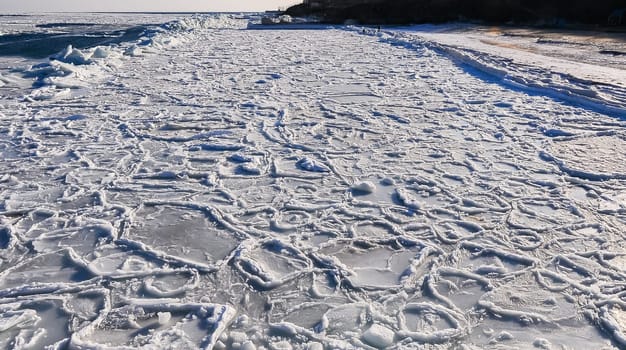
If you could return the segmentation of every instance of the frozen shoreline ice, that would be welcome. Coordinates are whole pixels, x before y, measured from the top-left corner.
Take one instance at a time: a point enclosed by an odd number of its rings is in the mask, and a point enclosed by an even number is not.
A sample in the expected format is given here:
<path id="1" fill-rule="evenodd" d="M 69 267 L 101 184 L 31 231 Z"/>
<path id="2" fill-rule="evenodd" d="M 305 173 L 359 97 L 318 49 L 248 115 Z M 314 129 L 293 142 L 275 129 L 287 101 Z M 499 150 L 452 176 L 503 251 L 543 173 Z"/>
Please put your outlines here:
<path id="1" fill-rule="evenodd" d="M 9 73 L 0 105 L 0 272 L 0 347 L 139 348 L 343 349 L 388 347 L 401 349 L 515 347 L 624 348 L 626 262 L 623 242 L 626 225 L 625 132 L 626 121 L 603 110 L 508 86 L 466 69 L 434 44 L 401 32 L 371 36 L 344 29 L 243 31 L 248 21 L 227 16 L 187 19 L 172 23 L 145 40 L 119 48 L 69 51 L 58 62 Z M 494 57 L 482 52 L 479 56 L 501 66 Z M 43 81 L 33 89 L 24 82 Z"/>

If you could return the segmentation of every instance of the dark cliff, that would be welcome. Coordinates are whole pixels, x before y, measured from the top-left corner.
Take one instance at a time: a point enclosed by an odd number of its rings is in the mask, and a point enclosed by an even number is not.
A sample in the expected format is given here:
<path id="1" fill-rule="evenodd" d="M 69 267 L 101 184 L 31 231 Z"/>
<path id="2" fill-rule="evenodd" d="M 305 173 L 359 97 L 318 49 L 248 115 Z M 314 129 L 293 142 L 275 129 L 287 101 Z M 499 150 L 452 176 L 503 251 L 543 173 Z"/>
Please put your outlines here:
<path id="1" fill-rule="evenodd" d="M 382 24 L 435 23 L 460 20 L 476 20 L 488 23 L 516 23 L 520 24 L 543 23 L 557 23 L 561 21 L 591 25 L 626 25 L 625 18 L 626 0 L 463 0 L 307 0 L 303 4 L 294 6 L 287 10 L 288 14 L 295 16 L 314 15 L 326 22 L 342 23 L 349 19 L 364 24 Z"/>

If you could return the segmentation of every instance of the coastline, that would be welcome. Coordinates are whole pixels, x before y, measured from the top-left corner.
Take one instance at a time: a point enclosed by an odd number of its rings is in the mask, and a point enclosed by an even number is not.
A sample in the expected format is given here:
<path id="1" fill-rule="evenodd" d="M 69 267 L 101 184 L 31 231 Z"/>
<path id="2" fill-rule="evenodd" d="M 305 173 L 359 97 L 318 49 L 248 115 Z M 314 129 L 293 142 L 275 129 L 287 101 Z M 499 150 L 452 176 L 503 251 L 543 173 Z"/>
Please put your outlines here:
<path id="1" fill-rule="evenodd" d="M 305 1 L 286 10 L 285 14 L 295 17 L 316 17 L 323 23 L 342 24 L 347 23 L 365 25 L 391 25 L 436 24 L 460 21 L 486 25 L 503 25 L 528 26 L 542 28 L 591 29 L 595 30 L 626 32 L 626 10 L 620 2 L 608 0 L 599 0 L 593 3 L 574 0 L 567 3 L 559 0 L 547 0 L 540 3 L 529 2 L 523 3 L 505 2 L 495 3 L 485 0 L 476 0 L 468 1 L 452 0 L 435 3 L 422 0 L 402 0 L 398 1 L 378 0 L 364 0 L 338 3 L 330 0 Z"/>

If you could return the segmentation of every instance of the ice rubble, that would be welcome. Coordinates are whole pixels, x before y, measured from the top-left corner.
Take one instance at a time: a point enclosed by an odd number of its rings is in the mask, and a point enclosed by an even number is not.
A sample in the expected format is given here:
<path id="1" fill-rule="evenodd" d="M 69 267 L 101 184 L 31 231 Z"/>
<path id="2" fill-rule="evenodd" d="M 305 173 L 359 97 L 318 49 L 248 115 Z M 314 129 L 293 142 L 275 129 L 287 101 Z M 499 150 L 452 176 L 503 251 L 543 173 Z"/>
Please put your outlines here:
<path id="1" fill-rule="evenodd" d="M 120 47 L 66 50 L 51 62 L 25 71 L 39 82 L 42 98 L 19 101 L 4 97 L 0 106 L 0 152 L 4 160 L 0 177 L 0 347 L 93 349 L 166 348 L 260 349 L 449 348 L 623 347 L 626 324 L 624 293 L 626 258 L 622 245 L 625 221 L 623 121 L 607 110 L 568 104 L 551 96 L 529 94 L 460 68 L 438 44 L 399 35 L 366 36 L 345 30 L 287 31 L 230 30 L 245 27 L 246 20 L 222 16 L 186 19 L 163 26 L 139 42 Z"/>
<path id="2" fill-rule="evenodd" d="M 419 32 L 422 27 L 417 26 L 415 31 L 408 30 L 379 32 L 364 31 L 359 28 L 352 28 L 353 30 L 378 36 L 385 42 L 408 47 L 426 47 L 448 57 L 459 64 L 475 70 L 513 89 L 550 96 L 621 118 L 626 118 L 626 85 L 619 80 L 626 78 L 622 70 L 609 67 L 600 67 L 580 62 L 573 63 L 566 60 L 551 58 L 537 54 L 501 47 L 493 48 L 481 41 L 475 40 L 467 42 L 462 35 L 457 35 L 432 33 L 432 28 L 424 27 L 424 32 Z M 609 78 L 611 74 L 615 75 L 616 83 Z M 594 75 L 603 77 L 599 80 L 594 80 Z M 568 67 L 560 72 L 558 66 Z"/>
<path id="3" fill-rule="evenodd" d="M 147 54 L 157 54 L 161 51 L 177 45 L 184 45 L 185 41 L 193 40 L 193 34 L 191 34 L 194 30 L 227 28 L 232 29 L 241 28 L 246 22 L 241 20 L 240 16 L 222 14 L 215 16 L 201 16 L 187 17 L 169 22 L 155 28 L 147 30 L 141 38 L 135 42 L 125 43 L 118 47 L 100 46 L 89 49 L 74 49 L 71 44 L 65 49 L 50 57 L 51 62 L 36 65 L 23 72 L 25 78 L 36 79 L 34 86 L 38 88 L 25 98 L 36 101 L 65 99 L 76 94 L 73 90 L 83 89 L 95 84 L 105 81 L 112 71 L 122 66 L 126 56 L 135 57 Z"/>

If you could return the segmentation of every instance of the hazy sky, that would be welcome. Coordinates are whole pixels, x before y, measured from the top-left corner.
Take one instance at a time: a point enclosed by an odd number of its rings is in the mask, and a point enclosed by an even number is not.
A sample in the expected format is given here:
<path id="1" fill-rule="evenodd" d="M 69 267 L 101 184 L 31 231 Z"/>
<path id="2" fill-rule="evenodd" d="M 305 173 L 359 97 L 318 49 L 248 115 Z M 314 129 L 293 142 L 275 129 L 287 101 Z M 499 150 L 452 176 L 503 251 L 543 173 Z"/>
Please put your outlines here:
<path id="1" fill-rule="evenodd" d="M 95 11 L 138 11 L 189 12 L 224 11 L 259 11 L 284 7 L 301 2 L 301 0 L 168 0 L 51 0 L 0 0 L 0 13 L 29 12 L 38 12 Z"/>

